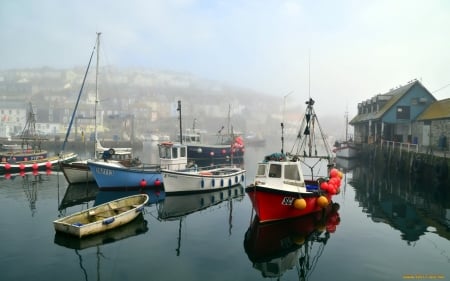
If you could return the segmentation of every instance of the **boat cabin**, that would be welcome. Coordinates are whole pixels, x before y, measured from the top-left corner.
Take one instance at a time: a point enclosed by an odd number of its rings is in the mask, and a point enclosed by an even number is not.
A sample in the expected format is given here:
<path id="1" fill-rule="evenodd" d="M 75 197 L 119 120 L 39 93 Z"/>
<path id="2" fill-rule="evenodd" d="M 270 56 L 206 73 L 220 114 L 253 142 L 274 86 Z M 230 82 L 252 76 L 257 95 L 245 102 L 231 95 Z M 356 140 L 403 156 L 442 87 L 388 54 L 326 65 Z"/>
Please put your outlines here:
<path id="1" fill-rule="evenodd" d="M 289 181 L 304 182 L 303 175 L 301 171 L 301 167 L 298 162 L 286 162 L 271 161 L 267 162 L 263 162 L 259 163 L 256 172 L 255 179 L 261 178 L 266 178 L 281 179 L 285 181 Z"/>
<path id="2" fill-rule="evenodd" d="M 158 145 L 159 154 L 160 160 L 160 165 L 162 169 L 175 170 L 181 170 L 187 168 L 187 146 L 177 143 L 167 142 L 163 142 Z"/>

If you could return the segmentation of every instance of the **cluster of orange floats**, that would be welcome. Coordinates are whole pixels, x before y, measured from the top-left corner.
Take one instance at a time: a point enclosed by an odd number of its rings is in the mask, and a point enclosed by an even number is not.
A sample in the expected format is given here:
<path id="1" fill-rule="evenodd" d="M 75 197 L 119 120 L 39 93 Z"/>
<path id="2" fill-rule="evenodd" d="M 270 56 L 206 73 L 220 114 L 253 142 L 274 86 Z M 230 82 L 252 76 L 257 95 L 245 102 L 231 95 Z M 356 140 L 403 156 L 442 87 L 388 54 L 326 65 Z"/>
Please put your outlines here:
<path id="1" fill-rule="evenodd" d="M 324 195 L 319 195 L 316 200 L 316 203 L 319 207 L 324 208 L 328 206 L 332 195 L 340 194 L 340 190 L 341 182 L 343 177 L 343 173 L 335 168 L 330 169 L 329 179 L 324 181 L 319 180 L 320 189 L 327 193 Z M 297 209 L 302 210 L 306 208 L 307 204 L 306 200 L 302 198 L 299 198 L 294 201 L 294 207 Z"/>

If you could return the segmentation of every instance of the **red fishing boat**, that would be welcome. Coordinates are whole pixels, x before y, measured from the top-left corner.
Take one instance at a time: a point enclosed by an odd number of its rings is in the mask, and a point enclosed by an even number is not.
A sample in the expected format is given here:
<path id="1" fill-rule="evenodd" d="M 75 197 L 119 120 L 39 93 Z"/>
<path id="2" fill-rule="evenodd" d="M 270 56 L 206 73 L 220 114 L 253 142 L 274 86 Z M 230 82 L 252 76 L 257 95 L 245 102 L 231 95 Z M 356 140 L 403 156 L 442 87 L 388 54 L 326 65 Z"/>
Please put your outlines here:
<path id="1" fill-rule="evenodd" d="M 331 149 L 325 138 L 313 109 L 314 101 L 310 99 L 306 102 L 308 106 L 296 142 L 291 152 L 284 153 L 282 144 L 281 153 L 274 153 L 267 156 L 257 166 L 254 181 L 245 188 L 260 222 L 266 222 L 293 218 L 320 211 L 331 203 L 332 196 L 340 192 L 340 185 L 343 174 L 334 167 Z M 322 139 L 322 143 L 318 144 L 312 141 Z M 317 152 L 324 151 L 323 155 Z M 317 133 L 321 138 L 316 137 Z M 319 130 L 314 129 L 318 126 Z"/>

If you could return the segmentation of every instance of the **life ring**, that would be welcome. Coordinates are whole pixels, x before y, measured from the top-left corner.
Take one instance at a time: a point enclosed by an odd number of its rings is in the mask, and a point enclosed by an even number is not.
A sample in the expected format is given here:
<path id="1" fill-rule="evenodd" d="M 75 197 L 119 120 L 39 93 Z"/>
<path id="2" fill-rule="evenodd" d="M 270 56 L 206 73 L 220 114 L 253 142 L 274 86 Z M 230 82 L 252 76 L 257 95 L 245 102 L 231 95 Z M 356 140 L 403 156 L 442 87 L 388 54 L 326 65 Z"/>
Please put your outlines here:
<path id="1" fill-rule="evenodd" d="M 111 147 L 108 151 L 110 155 L 114 155 L 115 154 L 115 150 L 112 148 Z"/>
<path id="2" fill-rule="evenodd" d="M 169 141 L 164 141 L 166 142 L 161 142 L 161 145 L 166 146 L 172 146 L 173 144 L 173 143 Z"/>

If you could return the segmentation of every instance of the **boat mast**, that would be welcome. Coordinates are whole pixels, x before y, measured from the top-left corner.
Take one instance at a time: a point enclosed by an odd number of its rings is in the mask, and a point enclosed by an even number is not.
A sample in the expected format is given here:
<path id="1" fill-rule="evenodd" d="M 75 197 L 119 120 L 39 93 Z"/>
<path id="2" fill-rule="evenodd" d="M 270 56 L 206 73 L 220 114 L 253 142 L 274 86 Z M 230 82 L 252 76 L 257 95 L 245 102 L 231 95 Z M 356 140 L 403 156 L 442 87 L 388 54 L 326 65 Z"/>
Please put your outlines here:
<path id="1" fill-rule="evenodd" d="M 91 54 L 87 68 L 83 79 L 82 83 L 77 99 L 76 104 L 71 117 L 64 141 L 62 147 L 62 152 L 64 152 L 68 139 L 75 116 L 80 99 L 84 86 L 86 79 L 92 60 L 96 46 L 97 45 L 95 45 L 91 53 Z"/>
<path id="2" fill-rule="evenodd" d="M 94 110 L 94 153 L 94 159 L 97 159 L 97 147 L 96 149 L 97 143 L 97 108 L 99 100 L 98 99 L 98 83 L 99 63 L 99 56 L 100 42 L 100 38 L 101 32 L 97 32 L 97 39 L 96 44 L 97 48 L 96 57 L 96 73 L 95 77 L 96 91 L 95 101 Z"/>

